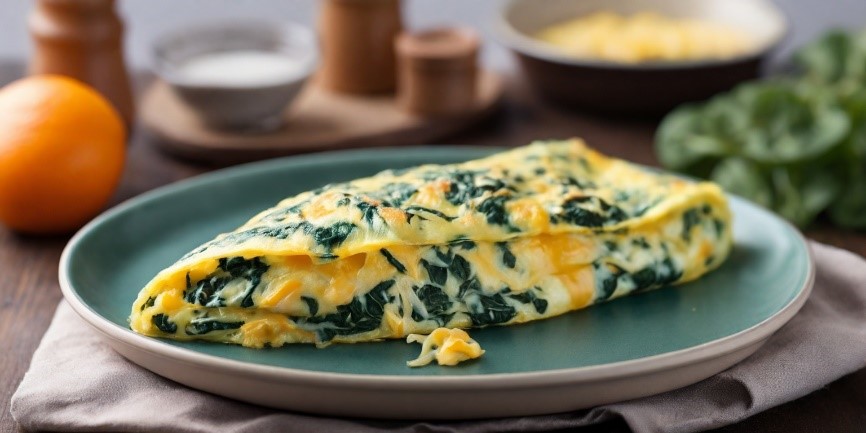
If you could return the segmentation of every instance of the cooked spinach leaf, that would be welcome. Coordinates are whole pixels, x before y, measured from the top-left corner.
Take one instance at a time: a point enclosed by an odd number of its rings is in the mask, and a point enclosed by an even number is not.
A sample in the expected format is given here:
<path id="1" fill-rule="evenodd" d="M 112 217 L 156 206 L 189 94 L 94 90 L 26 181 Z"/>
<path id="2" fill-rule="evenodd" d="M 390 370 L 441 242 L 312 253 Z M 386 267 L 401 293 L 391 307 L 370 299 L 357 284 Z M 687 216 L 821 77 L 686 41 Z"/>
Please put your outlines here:
<path id="1" fill-rule="evenodd" d="M 548 306 L 548 302 L 544 299 L 538 297 L 533 290 L 527 290 L 527 291 L 520 293 L 509 294 L 508 297 L 524 304 L 528 304 L 531 303 L 535 309 L 539 314 L 544 314 L 546 311 Z M 539 290 L 536 287 L 535 290 Z"/>
<path id="2" fill-rule="evenodd" d="M 563 202 L 559 212 L 550 214 L 551 222 L 556 223 L 563 221 L 573 225 L 588 227 L 599 227 L 616 224 L 628 218 L 627 214 L 618 206 L 610 204 L 602 198 L 593 196 L 580 196 L 570 198 Z"/>
<path id="3" fill-rule="evenodd" d="M 177 325 L 170 320 L 167 315 L 161 313 L 153 316 L 151 320 L 154 325 L 161 331 L 168 334 L 174 334 L 177 330 Z"/>
<path id="4" fill-rule="evenodd" d="M 324 249 L 328 251 L 343 243 L 348 236 L 353 232 L 356 226 L 349 222 L 338 222 L 328 226 L 316 226 L 306 221 L 300 221 L 277 226 L 255 227 L 238 232 L 228 233 L 223 237 L 210 242 L 188 254 L 186 257 L 202 252 L 211 247 L 235 244 L 257 237 L 269 237 L 279 239 L 287 239 L 299 231 L 312 237 L 315 242 Z"/>
<path id="5" fill-rule="evenodd" d="M 571 190 L 571 187 L 575 187 L 579 189 L 593 189 L 597 187 L 595 183 L 589 180 L 580 180 L 572 176 L 563 176 L 556 179 L 557 183 L 563 186 L 563 191 L 567 191 Z"/>
<path id="6" fill-rule="evenodd" d="M 475 248 L 476 244 L 474 241 L 463 238 L 459 238 L 450 242 L 450 245 L 456 248 L 461 248 L 465 250 L 471 250 Z"/>
<path id="7" fill-rule="evenodd" d="M 426 311 L 419 311 L 413 308 L 411 317 L 417 322 L 425 320 L 433 320 L 437 322 L 439 326 L 443 326 L 450 321 L 454 314 L 449 312 L 451 308 L 452 304 L 449 297 L 442 288 L 430 284 L 426 284 L 420 287 L 413 287 L 413 291 L 418 298 L 423 304 Z"/>
<path id="8" fill-rule="evenodd" d="M 461 298 L 465 297 L 468 293 L 473 292 L 481 292 L 482 290 L 481 284 L 477 278 L 473 277 L 466 280 L 459 286 L 458 297 Z"/>
<path id="9" fill-rule="evenodd" d="M 713 223 L 715 230 L 717 238 L 721 238 L 724 232 L 726 226 L 725 222 L 719 219 L 713 219 Z"/>
<path id="10" fill-rule="evenodd" d="M 420 261 L 421 266 L 424 267 L 427 272 L 429 280 L 438 285 L 442 286 L 446 284 L 448 276 L 448 271 L 446 267 L 439 266 L 432 264 L 428 261 L 422 258 Z"/>
<path id="11" fill-rule="evenodd" d="M 516 310 L 506 302 L 501 294 L 487 295 L 473 294 L 468 294 L 465 300 L 470 310 L 470 318 L 474 326 L 486 326 L 504 323 L 512 319 L 516 314 Z"/>
<path id="12" fill-rule="evenodd" d="M 497 242 L 496 244 L 497 248 L 501 251 L 502 255 L 502 261 L 505 266 L 512 269 L 516 267 L 516 258 L 509 248 L 507 242 Z"/>
<path id="13" fill-rule="evenodd" d="M 225 299 L 220 297 L 216 296 L 217 292 L 222 290 L 233 278 L 229 277 L 215 277 L 206 278 L 196 283 L 194 290 L 189 290 L 185 292 L 184 297 L 187 302 L 194 304 L 218 307 L 225 306 Z"/>
<path id="14" fill-rule="evenodd" d="M 631 275 L 636 287 L 633 291 L 642 291 L 647 289 L 669 285 L 674 283 L 682 277 L 682 272 L 676 268 L 670 257 L 667 257 L 659 263 L 652 265 L 638 271 Z"/>
<path id="15" fill-rule="evenodd" d="M 453 221 L 456 217 L 447 215 L 440 211 L 433 209 L 421 206 L 413 205 L 414 206 L 409 206 L 404 209 L 407 213 L 422 212 L 427 213 L 448 221 Z"/>
<path id="16" fill-rule="evenodd" d="M 479 204 L 477 208 L 478 211 L 484 214 L 488 223 L 505 226 L 509 226 L 509 217 L 505 205 L 508 198 L 505 196 L 495 196 L 486 199 Z"/>
<path id="17" fill-rule="evenodd" d="M 468 311 L 467 313 L 474 326 L 488 326 L 507 322 L 516 316 L 516 310 L 510 305 L 507 302 L 501 293 L 489 294 L 484 293 L 481 285 L 477 278 L 473 277 L 461 284 L 458 295 L 464 303 Z"/>
<path id="18" fill-rule="evenodd" d="M 631 293 L 672 284 L 682 277 L 682 271 L 678 270 L 669 256 L 660 261 L 649 265 L 632 273 L 612 263 L 597 262 L 593 263 L 594 272 L 596 276 L 596 284 L 599 292 L 597 302 L 609 300 L 621 283 L 631 288 Z"/>
<path id="19" fill-rule="evenodd" d="M 354 224 L 347 222 L 339 222 L 330 226 L 324 227 L 318 227 L 312 230 L 313 239 L 320 245 L 324 246 L 329 250 L 343 243 L 356 227 Z"/>
<path id="20" fill-rule="evenodd" d="M 380 253 L 385 257 L 389 264 L 390 264 L 399 272 L 405 274 L 407 270 L 405 266 L 398 260 L 385 248 L 380 249 Z"/>
<path id="21" fill-rule="evenodd" d="M 307 318 L 293 318 L 301 328 L 308 329 L 316 332 L 319 341 L 326 342 L 330 341 L 337 335 L 353 335 L 378 329 L 382 321 L 386 305 L 394 299 L 387 291 L 395 284 L 395 280 L 386 280 L 378 284 L 365 294 L 354 297 L 349 304 L 338 306 L 336 312 L 320 316 L 314 316 Z"/>
<path id="22" fill-rule="evenodd" d="M 240 328 L 244 323 L 243 321 L 235 322 L 223 322 L 213 318 L 203 318 L 199 319 L 193 319 L 186 327 L 184 332 L 188 335 L 201 335 L 216 331 L 236 329 Z"/>
<path id="23" fill-rule="evenodd" d="M 633 239 L 632 240 L 632 244 L 635 246 L 645 250 L 649 250 L 651 247 L 650 245 L 644 237 L 638 237 Z"/>
<path id="24" fill-rule="evenodd" d="M 446 199 L 451 203 L 455 205 L 461 205 L 469 203 L 473 199 L 478 198 L 487 193 L 494 193 L 501 190 L 506 190 L 515 191 L 514 187 L 508 184 L 502 178 L 488 176 L 484 172 L 457 170 L 447 174 L 447 178 L 450 184 L 449 189 L 445 195 Z"/>
<path id="25" fill-rule="evenodd" d="M 614 293 L 618 286 L 620 276 L 626 273 L 625 270 L 618 266 L 610 263 L 595 262 L 593 263 L 594 273 L 597 279 L 596 283 L 600 292 L 598 298 L 599 301 L 603 301 L 609 299 Z"/>
<path id="26" fill-rule="evenodd" d="M 140 308 L 140 312 L 146 309 L 147 308 L 153 307 L 155 303 L 155 297 L 152 296 L 147 299 L 145 303 L 144 302 Z"/>
<path id="27" fill-rule="evenodd" d="M 698 210 L 693 208 L 688 210 L 683 213 L 682 220 L 682 224 L 683 226 L 681 236 L 683 240 L 687 241 L 691 241 L 691 232 L 694 227 L 700 224 L 700 216 Z"/>
<path id="28" fill-rule="evenodd" d="M 471 274 L 471 266 L 466 259 L 459 255 L 455 254 L 452 259 L 448 268 L 449 272 L 456 278 L 460 281 L 466 280 Z"/>
<path id="29" fill-rule="evenodd" d="M 247 281 L 240 304 L 241 307 L 247 308 L 253 306 L 252 294 L 261 282 L 262 277 L 269 267 L 259 256 L 251 259 L 246 259 L 242 257 L 219 258 L 217 269 L 212 273 L 193 285 L 187 280 L 188 286 L 184 293 L 185 300 L 190 303 L 212 307 L 226 306 L 226 299 L 220 295 L 228 284 L 239 279 Z"/>
<path id="30" fill-rule="evenodd" d="M 379 218 L 378 210 L 378 206 L 369 203 L 365 201 L 359 201 L 356 206 L 362 213 L 363 220 L 367 222 L 368 226 L 372 226 L 374 219 Z"/>
<path id="31" fill-rule="evenodd" d="M 301 296 L 300 298 L 303 302 L 307 304 L 308 310 L 310 316 L 315 316 L 318 312 L 319 307 L 318 302 L 315 298 L 306 296 Z"/>
<path id="32" fill-rule="evenodd" d="M 410 184 L 399 182 L 397 183 L 389 183 L 384 185 L 381 190 L 370 193 L 369 195 L 382 201 L 384 206 L 395 207 L 401 206 L 417 192 L 417 188 Z"/>

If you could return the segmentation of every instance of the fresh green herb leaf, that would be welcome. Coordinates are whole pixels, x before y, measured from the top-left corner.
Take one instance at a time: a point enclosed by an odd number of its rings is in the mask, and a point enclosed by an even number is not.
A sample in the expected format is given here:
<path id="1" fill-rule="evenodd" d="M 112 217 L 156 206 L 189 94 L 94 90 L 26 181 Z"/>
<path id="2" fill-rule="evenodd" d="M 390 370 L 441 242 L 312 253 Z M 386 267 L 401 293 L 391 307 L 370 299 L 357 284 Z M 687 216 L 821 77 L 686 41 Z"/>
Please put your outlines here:
<path id="1" fill-rule="evenodd" d="M 760 168 L 754 163 L 742 158 L 728 158 L 720 162 L 711 175 L 711 179 L 728 191 L 746 198 L 765 207 L 772 208 L 773 192 L 770 185 L 764 177 Z"/>

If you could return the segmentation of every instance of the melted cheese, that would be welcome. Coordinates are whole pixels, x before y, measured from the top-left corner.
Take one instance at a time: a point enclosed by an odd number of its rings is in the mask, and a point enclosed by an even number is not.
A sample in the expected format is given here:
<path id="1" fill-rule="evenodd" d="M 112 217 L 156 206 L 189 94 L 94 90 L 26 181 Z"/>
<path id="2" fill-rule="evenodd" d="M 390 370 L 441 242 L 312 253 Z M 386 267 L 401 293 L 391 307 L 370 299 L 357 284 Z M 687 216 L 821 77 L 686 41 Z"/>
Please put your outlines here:
<path id="1" fill-rule="evenodd" d="M 422 349 L 420 355 L 415 359 L 407 362 L 408 367 L 419 367 L 427 365 L 435 359 L 439 365 L 452 366 L 464 361 L 481 357 L 486 352 L 466 332 L 460 329 L 437 328 L 428 335 L 410 334 L 407 338 L 407 343 L 422 343 Z"/>
<path id="2" fill-rule="evenodd" d="M 146 335 L 187 340 L 197 339 L 261 347 L 295 343 L 360 342 L 430 333 L 441 327 L 462 328 L 515 324 L 549 317 L 636 292 L 689 281 L 721 265 L 731 248 L 730 214 L 722 191 L 712 183 L 695 183 L 655 172 L 595 153 L 577 140 L 535 144 L 463 164 L 418 167 L 327 186 L 289 198 L 259 214 L 234 232 L 223 234 L 196 249 L 153 278 L 134 302 L 130 319 L 131 329 Z"/>

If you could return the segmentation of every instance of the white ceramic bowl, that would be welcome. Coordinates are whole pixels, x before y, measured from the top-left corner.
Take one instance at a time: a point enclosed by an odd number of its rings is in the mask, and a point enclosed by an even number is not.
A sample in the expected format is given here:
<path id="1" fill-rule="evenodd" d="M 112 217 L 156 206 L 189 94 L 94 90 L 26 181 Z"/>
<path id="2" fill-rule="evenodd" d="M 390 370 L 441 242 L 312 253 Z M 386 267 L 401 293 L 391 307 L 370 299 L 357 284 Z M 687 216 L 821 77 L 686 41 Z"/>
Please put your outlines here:
<path id="1" fill-rule="evenodd" d="M 313 31 L 303 25 L 287 22 L 255 21 L 240 21 L 236 22 L 218 22 L 186 27 L 169 33 L 158 39 L 154 45 L 153 60 L 154 70 L 159 77 L 169 83 L 175 93 L 192 108 L 203 122 L 211 128 L 252 131 L 264 131 L 277 128 L 282 124 L 285 109 L 300 92 L 310 75 L 315 71 L 318 61 L 318 49 Z M 198 56 L 233 51 L 275 52 L 285 56 L 298 64 L 296 71 L 279 79 L 271 79 L 258 83 L 237 81 L 224 83 L 209 81 L 197 81 L 184 74 L 182 67 L 184 63 Z"/>

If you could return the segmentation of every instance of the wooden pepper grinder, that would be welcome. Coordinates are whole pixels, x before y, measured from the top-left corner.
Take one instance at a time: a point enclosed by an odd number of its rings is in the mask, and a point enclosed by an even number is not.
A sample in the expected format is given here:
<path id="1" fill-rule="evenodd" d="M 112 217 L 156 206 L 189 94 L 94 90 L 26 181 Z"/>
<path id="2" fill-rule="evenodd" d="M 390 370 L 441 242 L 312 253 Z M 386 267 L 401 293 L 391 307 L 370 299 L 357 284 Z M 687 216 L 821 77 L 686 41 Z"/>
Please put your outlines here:
<path id="1" fill-rule="evenodd" d="M 115 10 L 115 0 L 36 0 L 35 7 L 30 14 L 28 22 L 35 49 L 29 67 L 29 74 L 59 74 L 75 78 L 92 86 L 112 102 L 125 121 L 127 128 L 131 127 L 134 117 L 134 107 L 131 90 L 123 55 L 123 24 Z"/>
<path id="2" fill-rule="evenodd" d="M 322 0 L 319 18 L 320 39 L 322 52 L 321 65 L 318 75 L 319 83 L 324 87 L 335 92 L 355 94 L 369 94 L 393 92 L 396 84 L 394 40 L 402 28 L 400 0 Z"/>

